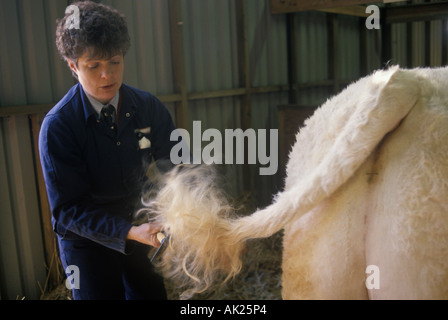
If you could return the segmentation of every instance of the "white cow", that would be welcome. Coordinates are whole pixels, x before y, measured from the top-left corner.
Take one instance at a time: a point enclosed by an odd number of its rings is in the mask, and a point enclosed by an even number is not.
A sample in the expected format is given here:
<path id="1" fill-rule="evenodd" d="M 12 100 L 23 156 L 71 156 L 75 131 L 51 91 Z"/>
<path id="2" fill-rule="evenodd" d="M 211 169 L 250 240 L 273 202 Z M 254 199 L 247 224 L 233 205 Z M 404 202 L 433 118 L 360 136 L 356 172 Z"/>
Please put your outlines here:
<path id="1" fill-rule="evenodd" d="M 181 166 L 163 178 L 156 198 L 147 203 L 147 211 L 154 212 L 155 218 L 170 236 L 167 249 L 157 264 L 165 276 L 182 281 L 186 289 L 182 297 L 187 298 L 210 287 L 218 275 L 232 276 L 241 269 L 241 256 L 245 240 L 270 236 L 284 228 L 282 275 L 282 298 L 287 299 L 448 299 L 448 68 L 403 70 L 396 67 L 384 71 L 378 71 L 352 84 L 339 94 L 322 105 L 300 130 L 290 153 L 284 191 L 278 194 L 271 205 L 248 216 L 237 218 L 219 188 L 209 166 L 201 166 L 190 169 Z M 370 274 L 375 276 L 373 286 L 365 283 Z"/>

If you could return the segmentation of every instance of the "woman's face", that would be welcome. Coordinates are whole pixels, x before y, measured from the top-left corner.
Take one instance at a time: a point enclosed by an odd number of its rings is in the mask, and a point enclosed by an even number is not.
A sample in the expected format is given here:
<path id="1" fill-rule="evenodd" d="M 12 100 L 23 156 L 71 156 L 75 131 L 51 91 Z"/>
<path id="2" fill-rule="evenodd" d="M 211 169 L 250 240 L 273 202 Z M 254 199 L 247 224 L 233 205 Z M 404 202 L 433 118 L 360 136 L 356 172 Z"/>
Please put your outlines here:
<path id="1" fill-rule="evenodd" d="M 77 62 L 68 59 L 68 64 L 72 71 L 76 73 L 79 81 L 85 91 L 91 96 L 100 102 L 104 104 L 108 103 L 113 98 L 120 88 L 123 80 L 124 64 L 124 58 L 122 54 L 113 56 L 108 59 L 99 59 L 89 56 L 87 49 L 86 52 L 80 57 L 79 57 Z"/>

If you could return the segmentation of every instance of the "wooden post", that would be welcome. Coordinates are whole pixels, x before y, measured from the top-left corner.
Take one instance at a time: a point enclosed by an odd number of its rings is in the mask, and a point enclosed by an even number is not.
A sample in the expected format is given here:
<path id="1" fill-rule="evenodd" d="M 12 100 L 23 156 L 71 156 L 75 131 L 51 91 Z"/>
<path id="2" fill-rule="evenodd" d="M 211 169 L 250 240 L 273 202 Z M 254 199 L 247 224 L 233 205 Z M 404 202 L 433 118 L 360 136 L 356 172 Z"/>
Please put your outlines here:
<path id="1" fill-rule="evenodd" d="M 425 58 L 424 56 L 425 65 L 426 67 L 430 67 L 432 66 L 431 59 L 431 22 L 429 21 L 425 21 L 424 24 L 424 49 L 425 47 L 424 54 Z"/>
<path id="2" fill-rule="evenodd" d="M 380 65 L 384 67 L 386 67 L 389 62 L 391 58 L 391 24 L 387 23 L 388 15 L 387 17 L 388 12 L 383 8 L 381 11 L 380 17 L 381 23 L 381 61 Z"/>
<path id="3" fill-rule="evenodd" d="M 173 73 L 174 74 L 175 90 L 182 96 L 180 101 L 175 102 L 176 118 L 176 125 L 178 128 L 189 129 L 188 109 L 188 100 L 185 73 L 185 62 L 184 51 L 183 32 L 182 9 L 182 4 L 180 0 L 170 0 L 169 4 L 170 12 L 171 43 L 172 47 Z"/>
<path id="4" fill-rule="evenodd" d="M 338 18 L 338 14 L 328 13 L 327 16 L 327 22 L 328 44 L 329 50 L 332 54 L 328 55 L 329 78 L 333 81 L 333 93 L 338 93 L 340 88 L 339 69 L 339 56 L 338 25 L 339 27 Z"/>
<path id="5" fill-rule="evenodd" d="M 46 289 L 49 284 L 52 288 L 56 286 L 61 282 L 60 273 L 58 269 L 60 265 L 59 255 L 57 249 L 57 243 L 56 236 L 53 230 L 51 220 L 51 212 L 48 201 L 45 183 L 42 170 L 38 148 L 38 138 L 42 120 L 43 120 L 44 114 L 34 114 L 30 116 L 31 122 L 31 126 L 35 163 L 35 168 L 37 179 L 37 184 L 42 226 L 43 232 L 45 253 L 46 257 L 47 269 L 48 274 L 46 283 L 43 289 Z"/>
<path id="6" fill-rule="evenodd" d="M 359 19 L 358 23 L 360 32 L 359 33 L 359 40 L 360 46 L 359 44 L 360 54 L 360 75 L 364 77 L 365 76 L 369 73 L 368 66 L 368 58 L 369 54 L 368 50 L 367 33 L 367 29 L 365 25 L 365 18 L 359 18 Z"/>
<path id="7" fill-rule="evenodd" d="M 413 67 L 413 63 L 412 44 L 413 39 L 412 41 L 413 35 L 412 37 L 413 32 L 412 23 L 408 22 L 407 24 L 406 22 L 406 63 L 408 68 L 412 68 Z"/>
<path id="8" fill-rule="evenodd" d="M 296 13 L 287 13 L 287 29 L 288 37 L 287 35 L 288 58 L 288 72 L 289 92 L 289 96 L 288 100 L 289 104 L 297 104 L 297 89 L 298 75 L 297 77 L 298 69 L 297 56 L 298 52 L 297 47 L 296 19 Z"/>
<path id="9" fill-rule="evenodd" d="M 238 0 L 236 3 L 236 14 L 238 53 L 239 61 L 238 61 L 240 76 L 240 82 L 246 92 L 241 97 L 241 125 L 243 131 L 251 127 L 251 94 L 250 87 L 251 87 L 249 54 L 248 43 L 247 12 L 247 5 L 246 0 Z M 243 192 L 249 192 L 251 189 L 251 172 L 248 164 L 243 164 Z M 245 143 L 244 157 L 247 159 L 248 147 Z"/>
<path id="10" fill-rule="evenodd" d="M 442 55 L 441 64 L 442 66 L 446 66 L 448 62 L 448 45 L 447 43 L 448 41 L 447 36 L 448 38 L 448 34 L 447 27 L 448 29 L 448 24 L 446 19 L 445 18 L 442 22 Z"/>

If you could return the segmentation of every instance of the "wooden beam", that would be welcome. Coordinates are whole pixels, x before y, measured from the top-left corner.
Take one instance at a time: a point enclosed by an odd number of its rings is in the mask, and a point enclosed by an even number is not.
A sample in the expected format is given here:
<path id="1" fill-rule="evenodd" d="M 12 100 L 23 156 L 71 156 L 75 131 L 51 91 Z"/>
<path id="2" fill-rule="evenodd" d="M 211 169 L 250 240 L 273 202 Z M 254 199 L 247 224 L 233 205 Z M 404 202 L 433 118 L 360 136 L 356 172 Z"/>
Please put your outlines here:
<path id="1" fill-rule="evenodd" d="M 320 1 L 312 0 L 270 0 L 271 13 L 275 14 L 288 13 L 301 12 L 299 11 L 318 10 L 339 7 L 352 6 L 356 5 L 373 3 L 377 3 L 379 1 L 365 0 L 318 0 Z"/>
<path id="2" fill-rule="evenodd" d="M 320 11 L 330 13 L 346 15 L 353 16 L 363 17 L 363 18 L 367 17 L 371 14 L 370 13 L 366 13 L 366 7 L 364 6 L 358 5 L 360 6 L 355 6 L 339 7 L 335 8 L 321 9 L 317 11 Z"/>
<path id="3" fill-rule="evenodd" d="M 248 91 L 246 88 L 237 88 L 222 90 L 187 93 L 187 100 L 189 101 L 201 99 L 210 99 L 237 96 L 245 96 L 249 91 L 249 95 L 280 92 L 288 92 L 291 87 L 288 85 L 275 85 L 271 86 L 250 87 Z M 42 115 L 48 112 L 55 104 L 37 104 L 39 105 L 11 106 L 0 107 L 0 117 L 8 117 L 20 115 Z M 314 81 L 297 84 L 295 84 L 293 90 L 314 88 L 317 87 L 330 87 L 334 85 L 333 80 L 323 80 L 319 81 Z M 164 103 L 174 103 L 182 101 L 182 96 L 179 94 L 169 94 L 157 96 L 160 101 Z M 351 82 L 356 79 L 339 80 L 339 83 L 343 85 L 349 84 Z"/>
<path id="4" fill-rule="evenodd" d="M 392 6 L 384 8 L 382 13 L 380 14 L 385 15 L 384 23 L 388 24 L 408 22 L 423 21 L 446 19 L 448 18 L 448 2 L 444 2 L 430 3 L 418 4 L 414 5 Z"/>
<path id="5" fill-rule="evenodd" d="M 221 90 L 215 91 L 203 92 L 199 92 L 189 93 L 188 95 L 188 99 L 190 100 L 209 99 L 226 97 L 235 96 L 242 96 L 247 94 L 247 92 L 246 88 L 239 88 L 235 89 Z"/>
<path id="6" fill-rule="evenodd" d="M 46 113 L 55 105 L 53 104 L 36 104 L 38 105 L 10 106 L 0 107 L 0 118 L 3 117 L 15 116 L 20 115 L 37 114 Z"/>
<path id="7" fill-rule="evenodd" d="M 266 86 L 256 87 L 250 88 L 250 93 L 253 94 L 267 93 L 280 92 L 284 92 L 290 89 L 288 85 L 275 85 L 273 86 Z"/>
<path id="8" fill-rule="evenodd" d="M 157 97 L 161 102 L 166 103 L 178 102 L 182 101 L 182 95 L 180 94 L 167 94 L 165 95 L 157 95 Z"/>

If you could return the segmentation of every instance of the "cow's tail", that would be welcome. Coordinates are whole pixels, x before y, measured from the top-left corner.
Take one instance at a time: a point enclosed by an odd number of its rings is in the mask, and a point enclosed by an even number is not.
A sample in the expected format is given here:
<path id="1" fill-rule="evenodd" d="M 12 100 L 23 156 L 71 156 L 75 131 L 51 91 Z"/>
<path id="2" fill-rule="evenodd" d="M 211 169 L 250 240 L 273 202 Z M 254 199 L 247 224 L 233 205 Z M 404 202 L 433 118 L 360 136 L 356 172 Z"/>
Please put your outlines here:
<path id="1" fill-rule="evenodd" d="M 355 97 L 347 100 L 351 105 L 340 105 L 336 107 L 350 109 L 338 120 L 342 122 L 332 143 L 327 143 L 325 149 L 319 152 L 324 155 L 319 162 L 307 167 L 311 169 L 300 176 L 299 181 L 289 181 L 284 191 L 278 194 L 273 204 L 248 216 L 235 218 L 233 209 L 221 191 L 219 183 L 210 166 L 179 167 L 164 176 L 155 197 L 146 203 L 145 212 L 150 212 L 153 219 L 160 224 L 170 236 L 166 250 L 155 263 L 164 276 L 172 279 L 184 289 L 181 298 L 189 298 L 195 293 L 202 292 L 210 288 L 217 278 L 228 279 L 239 272 L 241 268 L 241 257 L 246 239 L 268 237 L 281 230 L 291 219 L 307 212 L 335 191 L 350 178 L 388 132 L 392 131 L 408 113 L 418 100 L 419 92 L 416 80 L 405 72 L 396 68 L 378 72 L 362 81 L 356 88 L 369 91 L 357 93 L 364 98 Z M 329 118 L 326 123 L 321 123 L 322 135 L 333 119 Z M 335 108 L 330 100 L 320 108 L 325 112 L 325 108 Z M 304 134 L 311 129 L 305 126 L 298 135 Z M 294 148 L 293 153 L 301 149 Z M 288 165 L 288 170 L 295 169 Z M 290 154 L 290 162 L 294 155 Z"/>
<path id="2" fill-rule="evenodd" d="M 233 222 L 232 231 L 234 237 L 240 241 L 244 239 L 253 238 L 269 237 L 283 228 L 291 219 L 304 214 L 333 193 L 351 177 L 377 146 L 384 136 L 398 127 L 401 122 L 417 102 L 420 92 L 417 78 L 410 72 L 394 68 L 386 71 L 379 71 L 369 78 L 365 79 L 365 84 L 359 87 L 370 91 L 368 92 L 359 92 L 359 95 L 369 95 L 371 98 L 353 99 L 358 102 L 347 116 L 345 124 L 327 150 L 320 150 L 320 153 L 325 155 L 320 162 L 315 164 L 310 171 L 302 175 L 300 181 L 289 182 L 289 187 L 277 195 L 273 204 L 250 215 L 237 220 Z M 333 102 L 330 100 L 320 108 L 325 108 Z M 320 129 L 324 130 L 329 123 L 323 123 Z M 350 107 L 341 104 L 340 108 Z M 300 169 L 292 167 L 288 170 Z M 302 146 L 301 151 L 307 152 Z M 331 117 L 326 121 L 331 122 Z M 295 156 L 291 153 L 290 158 Z M 306 126 L 303 130 L 307 130 Z"/>

